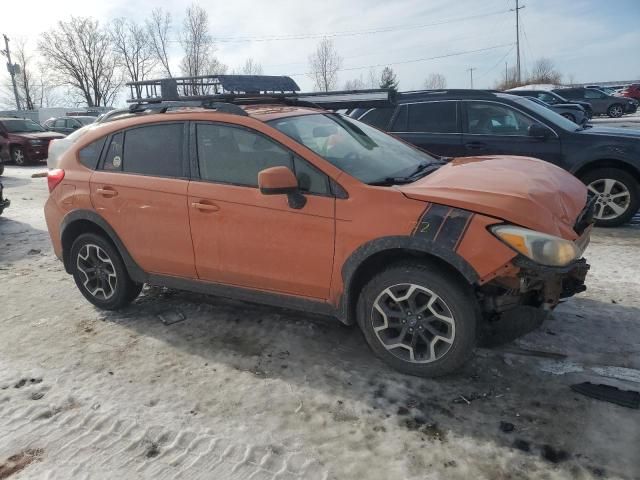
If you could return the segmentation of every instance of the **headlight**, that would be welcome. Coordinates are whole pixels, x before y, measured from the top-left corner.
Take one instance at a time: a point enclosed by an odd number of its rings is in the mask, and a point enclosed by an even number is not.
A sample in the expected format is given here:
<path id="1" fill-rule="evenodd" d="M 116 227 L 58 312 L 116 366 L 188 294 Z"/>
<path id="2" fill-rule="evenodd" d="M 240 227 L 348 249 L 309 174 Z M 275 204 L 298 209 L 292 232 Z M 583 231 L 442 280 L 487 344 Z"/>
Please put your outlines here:
<path id="1" fill-rule="evenodd" d="M 31 143 L 29 144 L 34 145 L 39 145 L 43 144 L 43 141 L 38 139 L 33 139 L 28 141 Z"/>
<path id="2" fill-rule="evenodd" d="M 581 256 L 583 252 L 574 242 L 550 235 L 515 226 L 505 225 L 499 225 L 491 228 L 491 231 L 502 241 L 513 249 L 534 261 L 540 264 L 548 266 L 565 266 Z"/>

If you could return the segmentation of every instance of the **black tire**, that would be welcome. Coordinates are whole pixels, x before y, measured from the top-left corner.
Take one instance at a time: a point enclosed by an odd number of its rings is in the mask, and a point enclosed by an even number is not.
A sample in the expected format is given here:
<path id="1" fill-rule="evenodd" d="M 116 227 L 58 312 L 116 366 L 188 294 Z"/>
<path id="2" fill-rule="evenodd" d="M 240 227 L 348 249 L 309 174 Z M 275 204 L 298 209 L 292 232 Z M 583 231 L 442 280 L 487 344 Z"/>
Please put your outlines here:
<path id="1" fill-rule="evenodd" d="M 456 276 L 434 264 L 428 263 L 403 262 L 392 265 L 371 279 L 361 292 L 358 304 L 358 321 L 367 342 L 376 355 L 395 369 L 406 374 L 425 377 L 435 377 L 445 375 L 457 370 L 470 358 L 476 345 L 476 331 L 479 313 L 476 300 L 471 287 Z M 413 355 L 417 360 L 421 355 L 420 349 L 428 350 L 424 336 L 410 353 L 405 353 L 406 348 L 387 349 L 374 329 L 380 326 L 382 316 L 374 306 L 374 302 L 383 297 L 385 290 L 390 287 L 395 288 L 397 292 L 402 292 L 403 284 L 417 285 L 416 292 L 421 286 L 439 297 L 434 304 L 443 314 L 451 319 L 453 335 L 442 332 L 444 336 L 452 337 L 452 342 L 434 341 L 442 353 L 440 357 L 424 363 L 415 362 L 405 357 Z M 413 316 L 414 335 L 430 335 L 433 340 L 437 338 L 431 334 L 433 328 L 443 328 L 436 325 L 440 321 L 432 315 L 433 311 L 423 314 L 424 318 L 416 326 L 417 316 Z M 398 334 L 398 338 L 408 331 L 406 311 L 404 311 L 405 319 L 397 329 L 391 328 L 382 331 L 381 336 Z M 440 299 L 448 310 L 448 314 L 441 308 Z M 422 292 L 418 292 L 427 301 L 430 297 Z M 420 297 L 414 297 L 415 307 Z M 430 322 L 431 329 L 427 329 L 428 317 Z M 422 331 L 417 333 L 418 325 Z M 395 316 L 397 323 L 402 322 Z M 407 340 L 405 335 L 401 340 Z"/>
<path id="2" fill-rule="evenodd" d="M 3 163 L 0 163 L 0 176 L 2 176 L 4 172 L 4 170 L 5 168 Z"/>
<path id="3" fill-rule="evenodd" d="M 575 123 L 576 123 L 576 119 L 575 119 L 574 115 L 573 115 L 569 113 L 563 113 L 562 116 L 571 121 Z"/>
<path id="4" fill-rule="evenodd" d="M 120 254 L 110 241 L 102 236 L 92 233 L 86 233 L 77 237 L 71 248 L 70 255 L 70 263 L 74 279 L 78 288 L 85 298 L 97 307 L 107 310 L 117 310 L 131 303 L 139 294 L 142 288 L 141 284 L 136 283 L 130 278 Z M 101 280 L 89 281 L 88 275 L 84 273 L 80 265 L 85 265 L 80 255 L 87 256 L 88 251 L 91 258 L 91 252 L 100 251 L 93 247 L 98 247 L 102 252 L 98 261 L 108 258 L 109 262 L 103 262 L 105 266 L 100 267 L 103 276 L 115 277 L 115 281 L 111 282 L 102 278 L 103 294 L 93 293 L 89 289 L 97 285 L 96 292 L 100 289 Z M 109 290 L 109 295 L 104 294 L 105 290 Z"/>
<path id="5" fill-rule="evenodd" d="M 615 168 L 598 168 L 587 172 L 587 173 L 581 176 L 581 180 L 588 186 L 593 184 L 596 189 L 606 179 L 611 179 L 623 185 L 629 191 L 629 200 L 623 213 L 614 218 L 595 218 L 596 226 L 603 227 L 616 227 L 624 224 L 630 220 L 638 210 L 640 203 L 640 187 L 637 180 L 630 174 L 623 170 Z M 603 202 L 608 199 L 606 197 L 599 198 L 596 204 L 596 214 L 597 216 L 602 206 L 604 213 L 611 210 L 604 209 Z"/>
<path id="6" fill-rule="evenodd" d="M 28 164 L 27 158 L 24 153 L 24 148 L 17 146 L 11 147 L 11 158 L 15 165 L 20 166 L 24 166 Z"/>
<path id="7" fill-rule="evenodd" d="M 607 115 L 612 118 L 617 118 L 621 117 L 624 113 L 624 107 L 620 104 L 616 103 L 609 106 L 607 110 Z"/>

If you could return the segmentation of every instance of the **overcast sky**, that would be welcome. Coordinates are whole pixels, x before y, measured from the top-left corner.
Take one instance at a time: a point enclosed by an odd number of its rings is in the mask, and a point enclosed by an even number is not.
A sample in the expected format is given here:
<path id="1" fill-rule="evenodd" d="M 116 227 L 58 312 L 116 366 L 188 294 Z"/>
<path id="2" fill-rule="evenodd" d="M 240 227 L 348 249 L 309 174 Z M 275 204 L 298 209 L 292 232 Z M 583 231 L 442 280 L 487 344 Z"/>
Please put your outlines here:
<path id="1" fill-rule="evenodd" d="M 469 88 L 469 68 L 474 67 L 474 87 L 490 88 L 504 74 L 505 64 L 515 65 L 515 27 L 514 0 L 356 0 L 342 1 L 334 0 L 296 1 L 284 0 L 198 0 L 209 14 L 212 34 L 217 40 L 217 57 L 231 68 L 238 68 L 249 56 L 263 65 L 265 74 L 290 74 L 304 90 L 312 89 L 312 82 L 305 74 L 308 70 L 308 57 L 323 34 L 331 37 L 344 61 L 340 76 L 340 87 L 345 81 L 362 75 L 366 79 L 371 65 L 379 72 L 384 65 L 391 65 L 399 76 L 401 90 L 421 88 L 427 75 L 436 71 L 445 75 L 448 87 Z M 521 0 L 521 48 L 524 68 L 543 55 L 554 61 L 566 80 L 572 75 L 576 82 L 640 79 L 640 0 Z M 94 17 L 105 23 L 116 17 L 144 19 L 154 7 L 162 7 L 172 14 L 174 25 L 173 62 L 177 65 L 181 55 L 176 31 L 181 25 L 188 0 L 59 0 L 55 1 L 3 0 L 0 18 L 0 33 L 5 33 L 11 38 L 26 37 L 34 48 L 39 35 L 70 15 Z"/>

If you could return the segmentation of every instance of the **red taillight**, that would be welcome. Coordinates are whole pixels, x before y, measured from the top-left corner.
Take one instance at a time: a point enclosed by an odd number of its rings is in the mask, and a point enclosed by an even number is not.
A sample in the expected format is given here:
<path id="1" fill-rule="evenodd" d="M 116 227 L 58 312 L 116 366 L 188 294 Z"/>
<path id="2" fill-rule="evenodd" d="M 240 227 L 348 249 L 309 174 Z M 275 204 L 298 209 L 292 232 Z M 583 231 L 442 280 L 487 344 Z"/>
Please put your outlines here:
<path id="1" fill-rule="evenodd" d="M 47 178 L 48 180 L 48 184 L 49 192 L 52 192 L 55 188 L 64 178 L 65 172 L 61 169 L 53 169 L 49 170 Z"/>

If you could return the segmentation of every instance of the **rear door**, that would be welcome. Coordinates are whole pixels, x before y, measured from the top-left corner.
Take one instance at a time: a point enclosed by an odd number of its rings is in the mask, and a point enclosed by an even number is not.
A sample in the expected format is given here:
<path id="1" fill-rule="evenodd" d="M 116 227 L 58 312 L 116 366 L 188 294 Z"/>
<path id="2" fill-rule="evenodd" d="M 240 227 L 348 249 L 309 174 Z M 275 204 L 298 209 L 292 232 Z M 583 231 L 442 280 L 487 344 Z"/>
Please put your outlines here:
<path id="1" fill-rule="evenodd" d="M 335 199 L 331 193 L 327 176 L 283 146 L 260 133 L 241 126 L 222 123 L 201 122 L 194 124 L 191 138 L 195 138 L 195 148 L 192 153 L 198 171 L 189 187 L 189 213 L 198 277 L 204 280 L 261 290 L 320 299 L 328 299 L 333 265 L 335 225 Z M 286 195 L 263 195 L 258 188 L 258 172 L 273 166 L 287 166 L 295 172 L 307 203 L 301 208 L 290 207 Z"/>
<path id="2" fill-rule="evenodd" d="M 465 101 L 463 105 L 464 109 L 464 131 L 463 138 L 467 155 L 514 155 L 535 157 L 557 164 L 561 164 L 561 146 L 559 138 L 553 129 L 549 128 L 549 135 L 545 140 L 529 136 L 528 129 L 532 124 L 541 124 L 541 122 L 518 109 L 502 103 L 490 101 Z"/>
<path id="3" fill-rule="evenodd" d="M 611 99 L 607 95 L 600 91 L 595 89 L 584 89 L 583 92 L 584 97 L 583 100 L 588 101 L 592 106 L 593 110 L 595 114 L 606 114 L 611 103 Z"/>
<path id="4" fill-rule="evenodd" d="M 460 119 L 459 101 L 453 100 L 443 100 L 405 104 L 401 105 L 398 110 L 392 125 L 391 132 L 405 140 L 431 153 L 442 156 L 457 156 L 464 155 L 465 151 L 462 142 L 462 135 Z"/>
<path id="5" fill-rule="evenodd" d="M 54 120 L 52 130 L 59 133 L 66 134 L 70 133 L 70 131 L 68 131 L 67 126 L 66 119 L 62 118 L 61 118 Z"/>
<path id="6" fill-rule="evenodd" d="M 97 211 L 115 231 L 135 261 L 145 272 L 192 278 L 196 277 L 187 203 L 187 196 L 189 172 L 186 150 L 187 128 L 184 122 L 166 122 L 136 127 L 115 133 L 107 139 L 98 169 L 93 173 L 90 182 L 92 203 Z"/>

